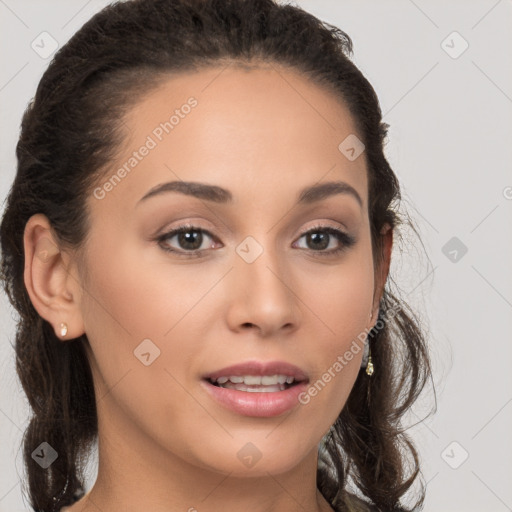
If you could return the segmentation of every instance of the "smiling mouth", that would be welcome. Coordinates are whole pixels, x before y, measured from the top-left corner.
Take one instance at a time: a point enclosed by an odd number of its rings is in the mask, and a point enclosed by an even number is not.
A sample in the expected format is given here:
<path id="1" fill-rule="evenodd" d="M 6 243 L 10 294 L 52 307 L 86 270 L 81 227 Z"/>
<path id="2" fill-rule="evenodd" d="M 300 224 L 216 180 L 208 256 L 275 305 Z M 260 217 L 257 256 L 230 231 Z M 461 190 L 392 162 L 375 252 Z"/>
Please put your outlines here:
<path id="1" fill-rule="evenodd" d="M 246 375 L 248 376 L 235 376 L 212 378 L 205 379 L 211 384 L 218 387 L 240 391 L 258 393 L 268 393 L 284 391 L 296 385 L 300 382 L 293 377 L 284 375 L 260 376 Z"/>

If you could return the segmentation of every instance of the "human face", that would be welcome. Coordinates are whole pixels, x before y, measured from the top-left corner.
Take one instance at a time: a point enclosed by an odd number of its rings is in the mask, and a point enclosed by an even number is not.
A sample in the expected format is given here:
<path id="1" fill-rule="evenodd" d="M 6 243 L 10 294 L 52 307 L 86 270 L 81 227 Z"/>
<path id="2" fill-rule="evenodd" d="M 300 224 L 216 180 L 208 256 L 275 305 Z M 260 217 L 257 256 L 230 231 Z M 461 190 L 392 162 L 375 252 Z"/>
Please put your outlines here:
<path id="1" fill-rule="evenodd" d="M 366 155 L 350 160 L 337 147 L 357 130 L 347 108 L 336 97 L 294 72 L 274 66 L 249 70 L 213 68 L 173 77 L 148 94 L 126 115 L 127 138 L 118 157 L 88 200 L 91 224 L 85 252 L 81 314 L 91 349 L 90 356 L 97 397 L 101 431 L 123 438 L 119 446 L 136 446 L 143 438 L 183 461 L 204 469 L 253 476 L 290 470 L 311 453 L 342 410 L 360 369 L 362 350 L 354 351 L 354 356 L 304 405 L 296 397 L 283 408 L 270 405 L 285 393 L 235 392 L 250 405 L 233 409 L 215 398 L 228 393 L 205 382 L 206 375 L 236 364 L 284 362 L 301 369 L 309 384 L 301 384 L 303 392 L 320 379 L 369 327 L 375 285 L 368 213 Z M 146 195 L 162 184 L 175 181 L 206 184 L 224 189 L 222 202 L 172 191 Z M 341 191 L 313 201 L 297 202 L 303 189 L 329 182 L 343 183 Z M 165 234 L 185 224 L 201 231 L 183 236 Z M 244 455 L 262 458 L 253 465 L 244 463 Z M 173 127 L 162 125 L 174 112 Z M 326 229 L 338 230 L 346 235 L 329 234 Z M 266 403 L 259 407 L 256 398 Z"/>

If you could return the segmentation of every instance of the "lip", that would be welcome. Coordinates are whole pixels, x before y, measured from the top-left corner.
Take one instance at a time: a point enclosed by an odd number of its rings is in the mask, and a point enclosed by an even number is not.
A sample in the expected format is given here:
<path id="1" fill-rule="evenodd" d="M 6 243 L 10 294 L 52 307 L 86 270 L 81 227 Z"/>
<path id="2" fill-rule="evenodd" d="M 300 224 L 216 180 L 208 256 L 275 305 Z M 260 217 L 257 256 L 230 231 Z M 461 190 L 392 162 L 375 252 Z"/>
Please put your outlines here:
<path id="1" fill-rule="evenodd" d="M 289 363 L 282 361 L 261 362 L 255 360 L 237 364 L 215 371 L 203 376 L 204 379 L 210 379 L 222 377 L 251 375 L 258 376 L 269 376 L 277 374 L 294 377 L 296 381 L 303 381 L 308 380 L 307 374 L 298 367 Z"/>
<path id="2" fill-rule="evenodd" d="M 210 397 L 222 406 L 240 415 L 256 417 L 272 417 L 280 415 L 299 405 L 299 395 L 307 389 L 309 380 L 305 372 L 296 366 L 282 361 L 266 362 L 251 361 L 230 366 L 210 373 L 203 377 L 201 384 Z M 248 392 L 216 386 L 209 381 L 210 378 L 218 378 L 224 376 L 238 376 L 253 375 L 262 376 L 277 374 L 294 377 L 297 383 L 282 391 L 270 392 Z"/>

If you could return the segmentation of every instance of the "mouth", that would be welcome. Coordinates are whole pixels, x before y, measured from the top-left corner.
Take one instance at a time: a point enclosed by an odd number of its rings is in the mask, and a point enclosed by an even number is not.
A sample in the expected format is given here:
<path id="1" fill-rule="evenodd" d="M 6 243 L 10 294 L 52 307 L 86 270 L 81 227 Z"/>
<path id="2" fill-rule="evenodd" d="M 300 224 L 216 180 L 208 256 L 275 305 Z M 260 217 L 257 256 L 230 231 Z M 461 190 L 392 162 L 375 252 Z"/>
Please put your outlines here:
<path id="1" fill-rule="evenodd" d="M 261 393 L 270 393 L 284 391 L 304 381 L 304 379 L 296 378 L 292 376 L 281 374 L 276 374 L 272 375 L 237 375 L 223 376 L 216 378 L 207 378 L 206 380 L 214 386 L 239 391 Z"/>
<path id="2" fill-rule="evenodd" d="M 258 417 L 268 417 L 277 416 L 293 409 L 299 405 L 298 396 L 307 389 L 309 379 L 306 373 L 296 366 L 285 362 L 266 362 L 250 361 L 221 369 L 203 376 L 202 380 L 205 392 L 218 404 L 240 415 Z"/>

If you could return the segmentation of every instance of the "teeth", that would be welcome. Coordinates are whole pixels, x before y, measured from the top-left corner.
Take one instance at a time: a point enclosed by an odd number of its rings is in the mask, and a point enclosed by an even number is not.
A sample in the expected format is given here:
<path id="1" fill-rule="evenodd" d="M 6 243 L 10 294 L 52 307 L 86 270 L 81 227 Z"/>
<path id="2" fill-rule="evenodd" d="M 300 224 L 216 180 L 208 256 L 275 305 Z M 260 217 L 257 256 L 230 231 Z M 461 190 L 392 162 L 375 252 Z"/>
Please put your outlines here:
<path id="1" fill-rule="evenodd" d="M 261 385 L 262 383 L 262 377 L 260 376 L 246 376 L 242 377 L 239 377 L 244 384 L 249 385 Z M 232 381 L 235 382 L 237 381 Z"/>
<path id="2" fill-rule="evenodd" d="M 276 386 L 263 386 L 259 388 L 254 388 L 246 387 L 246 389 L 242 389 L 238 388 L 236 389 L 249 392 L 273 392 L 282 391 L 286 388 L 283 385 L 282 387 L 278 385 Z"/>
<path id="3" fill-rule="evenodd" d="M 268 386 L 249 386 L 243 383 L 235 384 L 231 382 L 228 382 L 219 386 L 223 388 L 232 389 L 240 391 L 260 393 L 265 392 L 275 392 L 284 391 L 286 388 L 285 384 L 280 384 Z"/>
<path id="4" fill-rule="evenodd" d="M 281 386 L 285 384 L 291 384 L 295 381 L 294 377 L 276 374 L 271 376 L 254 376 L 250 375 L 244 376 L 223 376 L 216 379 L 211 379 L 212 382 L 216 382 L 220 385 L 223 385 L 229 382 L 235 384 L 243 384 L 247 386 Z"/>
<path id="5" fill-rule="evenodd" d="M 261 384 L 264 385 L 275 385 L 279 383 L 279 377 L 278 375 L 274 375 L 272 376 L 262 376 L 261 379 Z"/>

